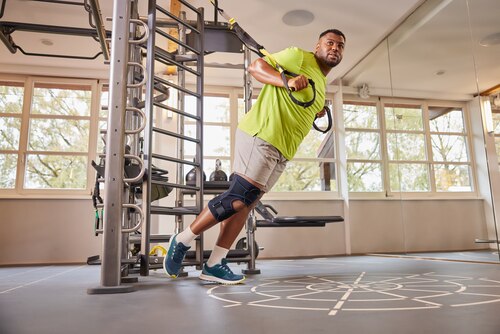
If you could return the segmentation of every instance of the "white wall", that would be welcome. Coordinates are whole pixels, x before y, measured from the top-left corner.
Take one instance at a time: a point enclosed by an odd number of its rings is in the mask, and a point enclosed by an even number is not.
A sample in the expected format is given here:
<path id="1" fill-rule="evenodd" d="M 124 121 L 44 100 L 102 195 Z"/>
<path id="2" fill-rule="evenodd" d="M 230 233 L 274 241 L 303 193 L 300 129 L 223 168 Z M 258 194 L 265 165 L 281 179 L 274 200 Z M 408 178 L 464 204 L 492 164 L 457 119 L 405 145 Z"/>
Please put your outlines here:
<path id="1" fill-rule="evenodd" d="M 33 264 L 82 263 L 86 261 L 89 256 L 100 254 L 101 250 L 101 237 L 95 237 L 93 232 L 94 220 L 94 212 L 90 195 L 88 200 L 83 200 L 9 199 L 0 199 L 0 220 L 1 224 L 0 243 L 0 265 L 11 264 Z"/>
<path id="2" fill-rule="evenodd" d="M 484 248 L 486 246 L 474 243 L 475 238 L 485 238 L 487 234 L 483 208 L 483 200 L 407 200 L 403 201 L 393 200 L 378 201 L 374 200 L 350 200 L 350 217 L 352 253 L 393 252 L 451 251 L 477 249 Z"/>
<path id="3" fill-rule="evenodd" d="M 483 210 L 483 200 L 421 200 L 400 202 L 393 200 L 372 201 L 350 200 L 351 245 L 353 254 L 378 252 L 451 251 L 480 248 L 484 246 L 474 244 L 474 238 L 484 238 L 487 232 Z M 101 237 L 95 237 L 93 232 L 94 214 L 91 200 L 3 199 L 0 203 L 2 233 L 0 233 L 0 265 L 54 263 L 84 263 L 89 256 L 101 254 Z M 345 254 L 345 223 L 333 223 L 324 228 L 257 228 L 256 239 L 260 247 L 266 248 L 260 252 L 259 258 L 275 258 L 309 256 L 325 256 Z M 267 201 L 263 202 L 273 205 L 281 215 L 342 215 L 342 201 Z M 205 248 L 210 249 L 214 244 L 219 228 L 215 227 L 205 234 Z M 173 229 L 171 224 L 166 230 Z"/>

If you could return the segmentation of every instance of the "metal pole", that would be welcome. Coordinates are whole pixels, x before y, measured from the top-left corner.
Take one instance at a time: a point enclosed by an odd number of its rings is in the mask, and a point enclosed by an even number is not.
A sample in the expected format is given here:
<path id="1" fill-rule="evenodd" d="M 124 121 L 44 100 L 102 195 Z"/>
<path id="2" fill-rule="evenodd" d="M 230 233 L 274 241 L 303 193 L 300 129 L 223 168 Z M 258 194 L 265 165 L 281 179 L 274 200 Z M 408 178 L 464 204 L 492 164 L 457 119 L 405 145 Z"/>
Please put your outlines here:
<path id="1" fill-rule="evenodd" d="M 146 67 L 147 71 L 147 76 L 145 98 L 145 111 L 147 120 L 144 132 L 144 160 L 148 173 L 148 177 L 143 181 L 142 192 L 143 190 L 142 207 L 145 214 L 145 219 L 141 231 L 141 259 L 140 276 L 149 276 L 149 260 L 150 242 L 151 226 L 151 187 L 152 153 L 153 121 L 154 105 L 153 103 L 154 93 L 155 49 L 156 10 L 156 0 L 148 0 L 148 25 L 149 37 L 147 41 Z"/>
<path id="2" fill-rule="evenodd" d="M 241 271 L 245 274 L 260 274 L 260 269 L 256 269 L 255 264 L 256 257 L 255 240 L 256 218 L 254 209 L 252 209 L 247 219 L 246 225 L 247 239 L 247 247 L 249 254 L 250 259 L 247 265 L 247 269 Z M 245 113 L 248 113 L 250 111 L 252 104 L 252 82 L 251 77 L 248 71 L 251 61 L 251 51 L 246 47 L 244 47 L 244 93 Z"/>
<path id="3" fill-rule="evenodd" d="M 120 286 L 121 280 L 121 263 L 122 233 L 121 229 L 122 221 L 122 208 L 124 157 L 124 128 L 127 92 L 127 73 L 130 5 L 129 1 L 115 0 L 113 10 L 113 29 L 109 92 L 108 120 L 105 179 L 105 183 L 103 243 L 103 256 L 101 268 L 101 287 L 88 290 L 88 293 L 113 293 L 134 291 L 132 286 Z"/>
<path id="4" fill-rule="evenodd" d="M 103 55 L 105 60 L 109 60 L 109 49 L 108 45 L 106 41 L 106 33 L 102 19 L 102 16 L 98 1 L 99 0 L 90 0 L 90 5 L 92 9 L 91 12 L 93 18 L 96 26 L 96 30 Z"/>
<path id="5" fill-rule="evenodd" d="M 245 109 L 245 113 L 249 112 L 252 106 L 252 83 L 251 76 L 249 73 L 248 69 L 251 63 L 251 50 L 246 47 L 244 47 L 244 95 Z"/>
<path id="6" fill-rule="evenodd" d="M 185 87 L 186 76 L 185 71 L 181 68 L 177 66 L 178 86 Z M 185 112 L 185 93 L 181 91 L 178 91 L 178 109 Z M 178 159 L 184 159 L 184 140 L 178 138 L 177 155 Z M 184 170 L 184 164 L 178 164 L 177 173 L 177 184 L 183 184 Z M 175 233 L 178 233 L 182 231 L 184 227 L 182 215 L 176 216 L 175 229 Z M 177 130 L 179 134 L 184 134 L 184 116 L 179 114 L 177 120 Z M 176 206 L 181 207 L 184 205 L 183 193 L 182 189 L 178 188 L 176 190 L 176 198 L 177 202 Z M 186 27 L 180 24 L 179 25 L 179 38 L 182 42 L 186 42 Z M 178 48 L 178 54 L 183 56 L 186 52 L 185 47 L 179 43 Z M 181 11 L 179 17 L 182 21 L 186 21 L 186 12 Z"/>
<path id="7" fill-rule="evenodd" d="M 133 83 L 138 80 L 136 77 L 136 66 L 130 66 L 130 63 L 141 63 L 141 48 L 136 44 L 129 44 L 129 65 L 127 68 L 127 83 Z M 124 144 L 130 145 L 130 154 L 138 156 L 140 151 L 139 133 L 128 134 Z M 127 90 L 126 105 L 136 107 L 137 103 L 141 97 L 141 87 L 129 87 Z M 125 112 L 125 118 L 124 129 L 135 129 L 139 127 L 140 121 L 138 115 L 131 112 Z M 129 229 L 135 226 L 138 222 L 137 215 L 131 213 L 130 210 L 124 211 L 123 227 Z M 122 259 L 129 259 L 130 237 L 130 233 L 122 233 Z M 130 185 L 124 188 L 124 192 L 123 196 L 127 203 L 135 204 L 135 197 L 134 186 Z M 121 282 L 128 283 L 134 283 L 138 281 L 138 277 L 129 277 L 130 270 L 128 265 L 121 271 Z M 130 16 L 133 20 L 138 17 L 137 1 L 131 1 Z M 130 38 L 137 37 L 138 30 L 135 24 L 130 24 L 129 33 Z M 135 177 L 135 175 L 128 175 L 128 177 Z M 147 73 L 141 73 L 143 76 Z"/>
<path id="8" fill-rule="evenodd" d="M 197 99 L 197 115 L 199 118 L 197 126 L 197 137 L 201 142 L 197 145 L 196 154 L 196 160 L 199 164 L 199 168 L 197 171 L 197 175 L 196 183 L 199 189 L 196 193 L 196 205 L 200 213 L 202 212 L 204 203 L 203 200 L 204 189 L 203 172 L 203 116 L 204 84 L 204 54 L 205 50 L 204 43 L 205 38 L 204 33 L 204 9 L 199 7 L 199 13 L 197 19 L 197 27 L 200 33 L 198 40 L 198 51 L 200 51 L 197 61 L 197 71 L 199 75 L 197 78 L 196 92 L 200 95 Z M 201 234 L 197 244 L 197 257 L 201 268 L 203 266 L 204 258 L 204 238 Z"/>
<path id="9" fill-rule="evenodd" d="M 256 256 L 255 241 L 255 237 L 256 221 L 255 212 L 256 211 L 252 210 L 247 218 L 246 226 L 247 232 L 247 247 L 249 254 L 250 259 L 247 265 L 247 269 L 242 269 L 242 273 L 251 275 L 254 274 L 260 274 L 261 270 L 256 268 Z"/>

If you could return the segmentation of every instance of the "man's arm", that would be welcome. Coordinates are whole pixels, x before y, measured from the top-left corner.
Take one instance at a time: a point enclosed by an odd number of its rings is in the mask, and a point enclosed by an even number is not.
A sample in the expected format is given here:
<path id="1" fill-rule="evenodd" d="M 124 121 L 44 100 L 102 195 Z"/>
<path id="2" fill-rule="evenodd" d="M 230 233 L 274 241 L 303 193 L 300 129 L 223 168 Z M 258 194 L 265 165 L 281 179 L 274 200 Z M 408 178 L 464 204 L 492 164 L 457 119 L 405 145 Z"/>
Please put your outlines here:
<path id="1" fill-rule="evenodd" d="M 283 81 L 279 72 L 270 65 L 262 58 L 258 58 L 249 66 L 248 70 L 251 75 L 257 80 L 262 83 L 271 85 L 279 87 L 284 87 Z M 298 91 L 307 87 L 308 83 L 308 79 L 302 75 L 298 75 L 300 76 L 288 78 L 288 84 L 289 88 L 293 90 Z"/>

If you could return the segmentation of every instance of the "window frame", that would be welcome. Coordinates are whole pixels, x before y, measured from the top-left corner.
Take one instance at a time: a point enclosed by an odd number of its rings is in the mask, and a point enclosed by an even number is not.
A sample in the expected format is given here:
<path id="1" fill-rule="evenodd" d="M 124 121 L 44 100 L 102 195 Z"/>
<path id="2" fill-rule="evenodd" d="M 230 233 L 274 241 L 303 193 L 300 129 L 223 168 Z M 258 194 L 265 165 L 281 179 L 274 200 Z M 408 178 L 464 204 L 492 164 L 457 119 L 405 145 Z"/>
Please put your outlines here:
<path id="1" fill-rule="evenodd" d="M 22 108 L 19 145 L 17 150 L 10 150 L 10 154 L 17 154 L 16 178 L 14 188 L 6 189 L 0 189 L 0 198 L 87 198 L 91 192 L 95 181 L 95 174 L 91 166 L 91 161 L 96 157 L 100 90 L 102 86 L 97 79 L 88 79 L 19 75 L 7 75 L 1 74 L 0 80 L 23 83 L 24 91 Z M 81 156 L 87 158 L 86 167 L 86 174 L 87 180 L 85 184 L 85 188 L 79 189 L 30 189 L 24 187 L 28 156 L 37 154 L 50 155 L 62 155 Z M 28 146 L 30 120 L 39 119 L 88 120 L 89 124 L 87 151 L 77 152 L 51 151 L 29 151 Z M 88 116 L 51 115 L 39 114 L 31 114 L 34 90 L 36 83 L 66 86 L 83 86 L 88 87 L 91 94 L 90 109 Z M 6 151 L 2 149 L 2 154 Z"/>
<path id="2" fill-rule="evenodd" d="M 342 120 L 345 132 L 351 131 L 373 133 L 378 133 L 380 140 L 380 157 L 378 160 L 358 159 L 349 159 L 347 156 L 347 146 L 345 142 L 345 137 L 343 144 L 346 148 L 346 164 L 353 163 L 376 163 L 380 164 L 381 172 L 382 191 L 378 192 L 353 192 L 349 191 L 349 187 L 348 180 L 345 181 L 349 197 L 360 198 L 381 198 L 386 196 L 385 186 L 387 181 L 386 172 L 386 164 L 384 161 L 386 154 L 386 146 L 382 144 L 385 142 L 385 134 L 383 130 L 383 120 L 380 112 L 381 108 L 381 103 L 379 98 L 374 97 L 370 97 L 367 99 L 363 99 L 357 96 L 351 95 L 343 95 L 342 106 L 343 108 L 346 102 L 370 103 L 375 104 L 377 115 L 378 129 L 351 128 L 345 127 L 344 118 Z"/>
<path id="3" fill-rule="evenodd" d="M 385 147 L 384 163 L 386 164 L 385 169 L 385 177 L 387 181 L 385 185 L 385 192 L 387 197 L 395 197 L 409 195 L 417 197 L 422 194 L 426 195 L 435 192 L 433 187 L 434 181 L 433 172 L 431 168 L 432 164 L 432 153 L 429 138 L 429 126 L 428 109 L 424 100 L 405 99 L 397 98 L 380 98 L 380 116 L 382 120 L 382 131 L 384 134 L 384 142 L 382 143 Z M 429 191 L 412 191 L 392 191 L 391 189 L 390 168 L 393 164 L 398 166 L 403 164 L 416 165 L 425 165 L 427 169 L 429 185 Z M 389 154 L 389 134 L 414 135 L 423 135 L 424 139 L 424 148 L 425 158 L 422 160 L 398 160 L 390 159 Z M 389 131 L 386 121 L 385 112 L 386 104 L 393 104 L 413 106 L 420 106 L 422 119 L 422 130 L 391 129 Z"/>
<path id="4" fill-rule="evenodd" d="M 0 198 L 88 198 L 95 183 L 95 172 L 91 166 L 91 161 L 98 158 L 99 122 L 104 119 L 100 114 L 101 94 L 106 84 L 96 79 L 68 78 L 0 74 L 0 81 L 22 84 L 24 91 L 22 113 L 12 115 L 21 119 L 19 146 L 16 150 L 2 150 L 1 153 L 17 154 L 16 178 L 14 189 L 0 189 Z M 478 198 L 477 173 L 475 169 L 475 155 L 471 137 L 470 113 L 467 102 L 439 100 L 428 100 L 380 97 L 372 97 L 367 101 L 376 103 L 379 126 L 380 144 L 381 160 L 373 161 L 381 164 L 383 192 L 348 192 L 350 199 L 384 199 L 474 198 Z M 89 128 L 88 150 L 84 152 L 65 152 L 27 151 L 30 119 L 45 118 L 43 119 L 58 118 L 50 115 L 30 115 L 33 98 L 34 86 L 36 82 L 66 85 L 82 85 L 90 87 L 91 94 L 90 113 L 88 117 L 72 116 L 58 117 L 66 119 L 88 119 L 90 123 Z M 427 158 L 424 162 L 428 167 L 430 182 L 430 192 L 391 192 L 389 186 L 389 165 L 384 107 L 385 103 L 418 104 L 422 106 L 424 134 L 426 142 Z M 429 106 L 438 107 L 456 107 L 461 109 L 464 117 L 464 128 L 468 161 L 456 164 L 470 166 L 472 192 L 437 192 L 433 166 L 444 163 L 433 160 L 431 137 L 429 118 Z M 60 155 L 81 155 L 87 157 L 87 180 L 85 189 L 24 189 L 24 180 L 26 172 L 26 160 L 28 154 L 46 153 Z M 332 107 L 332 116 L 336 121 L 332 130 L 335 142 L 335 157 L 327 160 L 335 165 L 337 181 L 337 189 L 329 191 L 287 192 L 271 192 L 265 196 L 271 200 L 339 200 L 346 180 L 341 180 L 340 165 L 345 157 L 339 156 L 340 146 L 346 142 L 340 143 L 341 135 L 338 128 L 343 128 L 343 120 L 336 116 L 337 111 Z M 222 86 L 204 86 L 206 96 L 228 96 L 230 121 L 226 123 L 209 122 L 210 125 L 230 126 L 230 159 L 231 170 L 234 153 L 234 137 L 238 122 L 238 99 L 243 96 L 242 87 Z M 339 105 L 335 101 L 339 98 L 343 106 L 345 101 L 354 102 L 368 102 L 354 95 L 327 92 L 326 98 L 332 101 L 334 106 Z M 325 159 L 299 158 L 295 161 L 322 161 Z M 345 158 L 346 162 L 355 162 L 360 159 Z M 253 88 L 254 98 L 261 91 Z M 10 113 L 2 116 L 12 117 Z"/>
<path id="5" fill-rule="evenodd" d="M 380 123 L 381 139 L 382 167 L 384 192 L 349 192 L 349 198 L 356 199 L 392 199 L 396 200 L 405 199 L 428 199 L 433 198 L 437 199 L 478 198 L 479 196 L 477 186 L 477 173 L 475 167 L 475 154 L 471 136 L 470 112 L 467 102 L 428 99 L 416 99 L 389 97 L 370 97 L 370 99 L 362 99 L 354 95 L 345 94 L 343 98 L 343 105 L 345 101 L 356 102 L 378 101 L 377 107 L 377 111 Z M 391 191 L 390 187 L 389 168 L 390 161 L 389 157 L 387 137 L 387 133 L 399 133 L 400 130 L 392 130 L 388 132 L 385 120 L 385 110 L 385 104 L 395 104 L 422 105 L 423 131 L 401 131 L 411 133 L 423 133 L 425 140 L 426 160 L 419 161 L 418 163 L 426 164 L 428 168 L 430 187 L 429 191 L 421 192 L 407 192 Z M 470 169 L 470 179 L 472 191 L 459 191 L 455 192 L 445 191 L 436 191 L 435 168 L 434 166 L 444 164 L 442 162 L 434 160 L 432 149 L 431 135 L 439 132 L 430 131 L 429 106 L 436 107 L 455 107 L 461 109 L 463 114 L 464 130 L 463 136 L 465 137 L 468 156 L 468 162 L 451 162 L 448 164 L 461 165 L 467 165 Z M 397 160 L 398 163 L 404 163 L 406 160 Z M 345 158 L 349 163 L 353 160 Z M 411 163 L 416 163 L 416 161 L 408 161 Z M 457 134 L 451 132 L 448 134 Z"/>

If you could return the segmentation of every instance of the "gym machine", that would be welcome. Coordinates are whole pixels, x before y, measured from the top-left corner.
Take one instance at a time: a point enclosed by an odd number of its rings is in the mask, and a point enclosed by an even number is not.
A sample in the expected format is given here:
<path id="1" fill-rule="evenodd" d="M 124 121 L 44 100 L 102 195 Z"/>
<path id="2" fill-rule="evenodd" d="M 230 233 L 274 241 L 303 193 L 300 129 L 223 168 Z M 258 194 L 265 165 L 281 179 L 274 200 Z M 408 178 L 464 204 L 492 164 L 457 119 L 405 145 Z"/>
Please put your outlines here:
<path id="1" fill-rule="evenodd" d="M 203 204 L 203 183 L 199 181 L 191 185 L 185 184 L 182 179 L 184 164 L 194 167 L 198 176 L 202 171 L 203 90 L 204 24 L 203 9 L 195 8 L 184 0 L 178 0 L 196 19 L 188 22 L 185 12 L 174 15 L 153 0 L 148 1 L 148 14 L 146 18 L 139 17 L 136 0 L 114 1 L 111 47 L 109 95 L 105 153 L 101 154 L 102 162 L 93 164 L 99 175 L 105 174 L 99 180 L 104 186 L 104 199 L 101 204 L 96 195 L 96 207 L 103 210 L 102 222 L 95 232 L 103 234 L 103 250 L 102 261 L 95 257 L 89 258 L 89 262 L 101 264 L 101 285 L 87 290 L 89 294 L 132 292 L 134 287 L 124 284 L 139 280 L 131 274 L 149 275 L 149 270 L 161 267 L 156 256 L 150 256 L 152 243 L 169 242 L 170 235 L 152 234 L 151 229 L 152 216 L 168 215 L 175 217 L 176 230 L 181 229 L 183 215 L 199 215 Z M 187 117 L 195 123 L 196 135 L 191 137 L 184 135 L 183 131 L 170 131 L 159 126 L 160 122 L 154 116 L 162 112 L 171 112 L 178 115 L 179 122 Z M 186 207 L 180 199 L 173 206 L 162 203 L 161 199 L 175 193 L 178 200 L 186 189 L 193 193 L 195 205 Z M 177 83 L 165 79 L 154 70 L 160 64 L 177 67 Z M 194 162 L 183 159 L 184 141 L 195 144 L 196 157 Z M 178 148 L 171 154 L 160 153 L 154 145 L 155 141 L 162 141 Z M 193 96 L 196 100 L 196 111 L 188 113 L 184 109 L 184 95 Z M 163 103 L 173 90 L 178 94 L 178 108 Z M 200 36 L 194 45 L 188 45 L 185 41 L 185 34 L 187 30 Z M 176 166 L 177 175 L 170 180 L 167 176 L 167 168 L 156 167 L 169 164 Z M 192 264 L 201 266 L 202 238 L 197 243 L 198 254 Z M 185 88 L 185 73 L 194 76 L 194 89 Z M 177 44 L 177 50 L 171 53 L 165 49 L 166 40 Z M 96 214 L 98 225 L 101 217 Z M 178 31 L 175 37 L 171 29 Z M 162 20 L 166 25 L 157 25 Z"/>
<path id="2" fill-rule="evenodd" d="M 101 286 L 87 290 L 89 294 L 127 292 L 133 291 L 133 287 L 125 283 L 137 282 L 138 278 L 129 274 L 149 275 L 149 271 L 162 268 L 163 257 L 155 253 L 163 248 L 158 244 L 169 242 L 172 234 L 152 234 L 151 221 L 153 216 L 173 216 L 175 220 L 175 234 L 184 229 L 184 216 L 189 215 L 197 216 L 203 208 L 203 195 L 218 194 L 228 189 L 229 182 L 220 179 L 205 181 L 203 177 L 203 81 L 204 55 L 213 52 L 228 52 L 243 53 L 245 112 L 250 110 L 252 93 L 251 80 L 247 70 L 250 64 L 250 52 L 226 23 L 205 22 L 203 8 L 195 8 L 184 0 L 179 0 L 197 20 L 187 20 L 185 11 L 176 16 L 157 4 L 155 0 L 149 0 L 148 18 L 138 16 L 136 0 L 114 1 L 108 112 L 108 127 L 106 131 L 105 150 L 101 155 L 102 161 L 93 165 L 97 172 L 99 182 L 104 184 L 105 200 L 100 199 L 98 183 L 94 191 L 94 201 L 96 209 L 96 233 L 103 233 L 103 259 L 89 258 L 89 264 L 101 264 Z M 244 274 L 257 274 L 261 272 L 254 265 L 259 251 L 254 234 L 257 227 L 325 226 L 326 223 L 343 221 L 342 217 L 279 217 L 271 206 L 259 203 L 249 216 L 246 226 L 246 236 L 237 243 L 237 248 L 229 252 L 228 258 L 230 262 L 245 262 L 249 265 Z M 203 248 L 203 234 L 195 240 L 195 250 L 188 252 L 183 265 L 200 268 L 211 253 Z M 164 129 L 152 120 L 159 111 L 177 113 L 177 127 L 175 131 Z M 155 67 L 159 64 L 177 67 L 177 84 L 156 74 Z M 175 153 L 166 154 L 157 152 L 153 144 L 155 140 L 176 145 Z M 195 136 L 191 137 L 184 134 L 184 121 L 185 117 L 195 123 Z M 193 161 L 187 160 L 184 153 L 184 143 L 195 144 L 195 156 Z M 184 96 L 193 96 L 196 100 L 196 111 L 185 111 Z M 174 42 L 178 46 L 176 52 L 169 52 L 156 38 Z M 163 103 L 173 90 L 178 95 L 177 108 Z M 157 168 L 163 163 L 176 165 L 174 180 L 169 180 L 167 168 Z M 186 86 L 186 74 L 193 75 L 195 83 L 193 91 Z M 184 166 L 191 166 L 194 177 L 184 180 Z M 168 205 L 160 200 L 165 197 L 170 198 L 175 194 L 174 205 Z M 191 196 L 195 206 L 186 206 L 184 196 Z M 171 33 L 172 29 L 177 30 L 178 36 Z"/>

